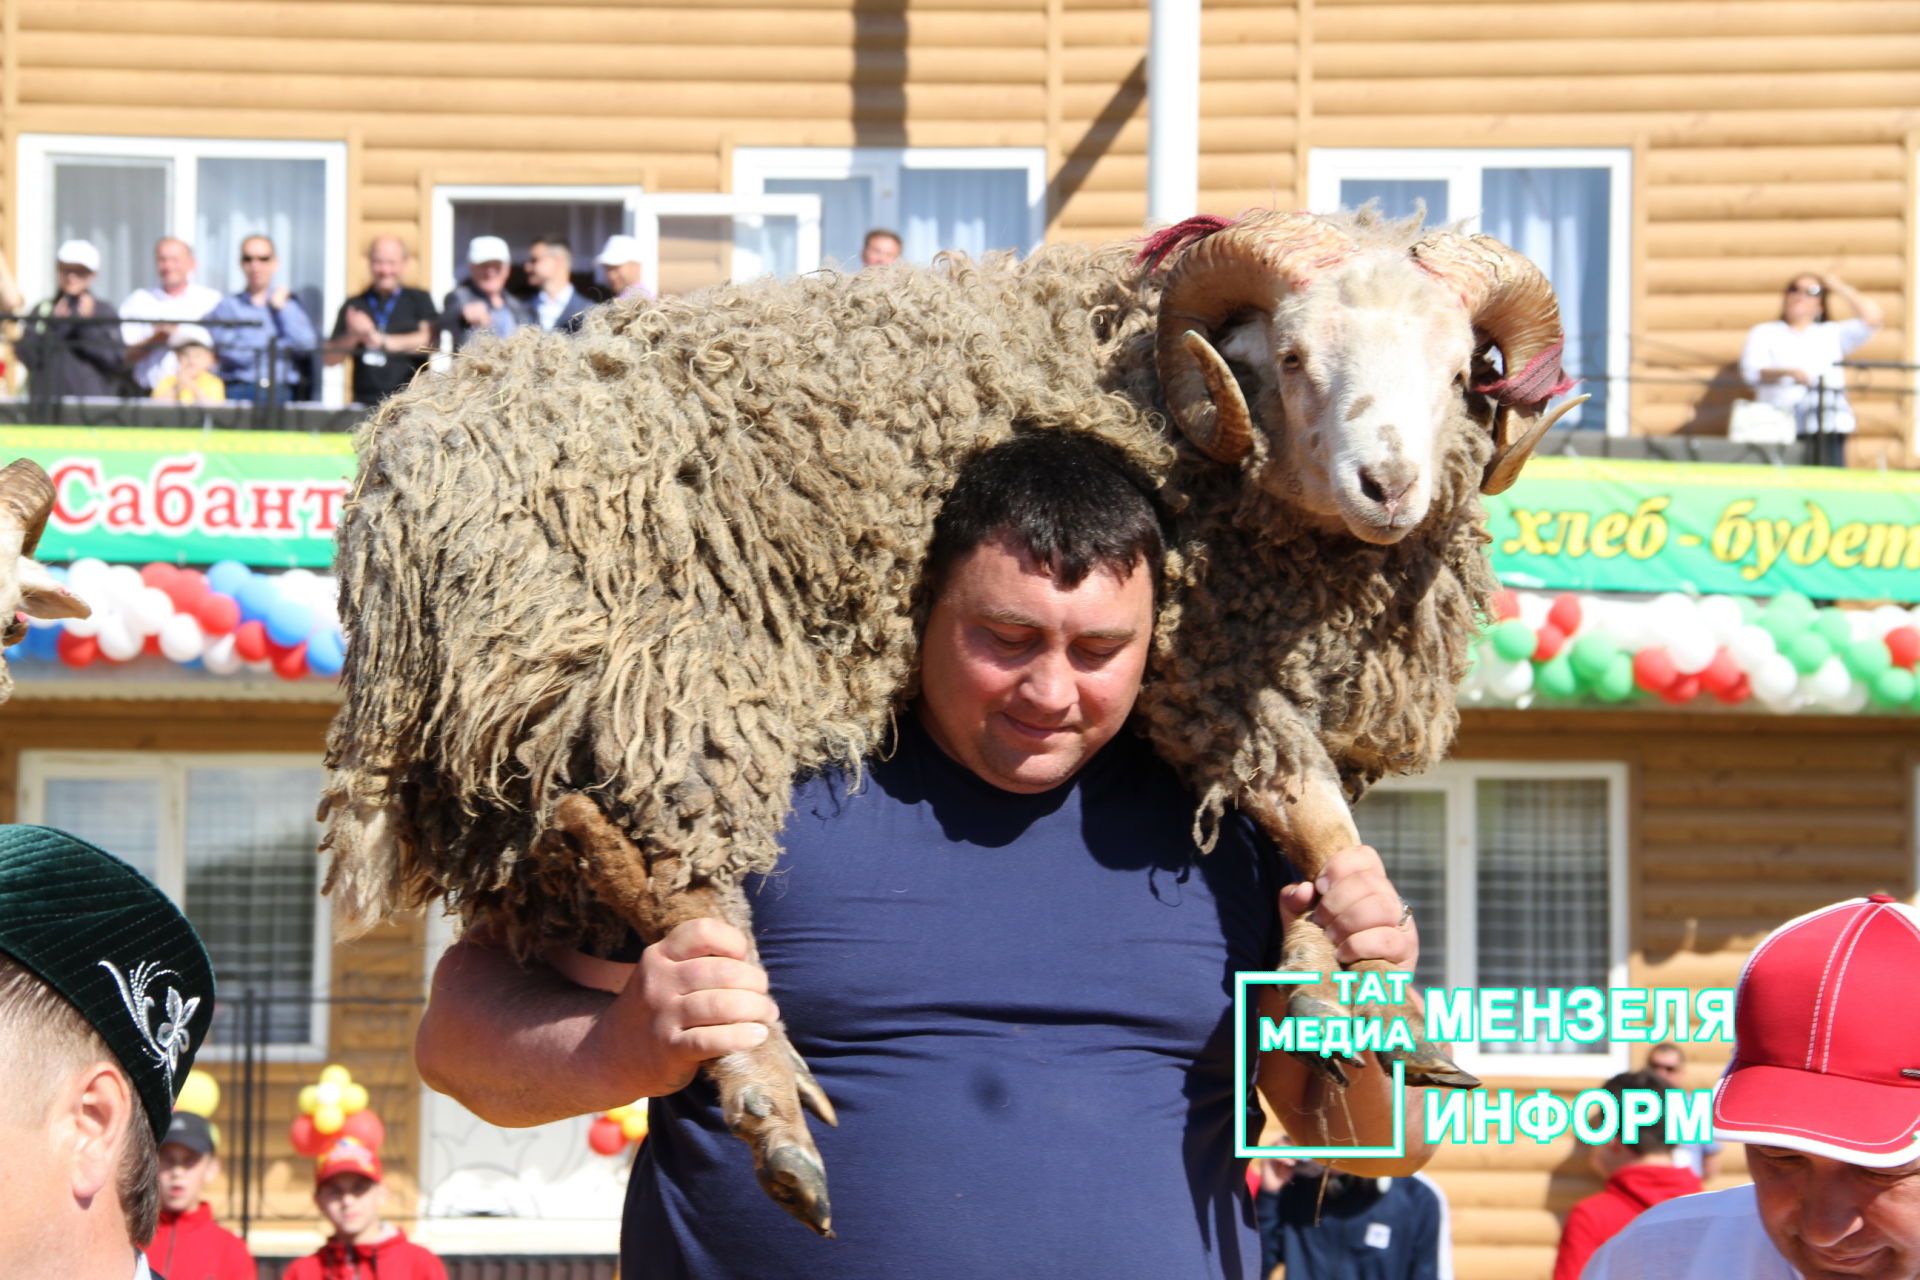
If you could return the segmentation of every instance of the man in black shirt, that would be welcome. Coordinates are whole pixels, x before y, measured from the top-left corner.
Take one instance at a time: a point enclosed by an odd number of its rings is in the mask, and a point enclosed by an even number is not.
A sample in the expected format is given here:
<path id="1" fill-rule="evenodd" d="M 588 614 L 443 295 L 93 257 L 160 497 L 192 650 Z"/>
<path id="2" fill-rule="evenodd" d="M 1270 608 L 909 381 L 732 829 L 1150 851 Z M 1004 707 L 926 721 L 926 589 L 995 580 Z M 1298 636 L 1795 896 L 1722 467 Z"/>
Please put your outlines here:
<path id="1" fill-rule="evenodd" d="M 124 357 L 120 329 L 110 322 L 118 316 L 113 306 L 90 292 L 100 261 L 97 249 L 85 240 L 67 240 L 56 251 L 59 292 L 33 309 L 15 349 L 20 362 L 33 373 L 28 392 L 35 401 L 84 396 L 113 396 L 119 393 L 119 376 Z"/>
<path id="2" fill-rule="evenodd" d="M 429 359 L 437 313 L 427 292 L 400 284 L 411 260 L 410 252 L 398 237 L 380 236 L 369 247 L 370 288 L 346 301 L 340 309 L 325 358 L 330 366 L 353 357 L 352 397 L 357 403 L 373 406 L 404 386 Z"/>

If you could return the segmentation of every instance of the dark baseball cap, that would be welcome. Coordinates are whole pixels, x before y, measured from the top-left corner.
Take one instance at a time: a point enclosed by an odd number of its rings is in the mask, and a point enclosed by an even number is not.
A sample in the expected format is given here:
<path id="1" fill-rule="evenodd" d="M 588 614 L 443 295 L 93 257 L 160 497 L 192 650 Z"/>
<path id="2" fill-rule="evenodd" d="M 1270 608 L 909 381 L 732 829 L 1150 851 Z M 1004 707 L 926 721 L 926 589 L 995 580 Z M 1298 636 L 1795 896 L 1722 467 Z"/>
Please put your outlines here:
<path id="1" fill-rule="evenodd" d="M 72 1004 L 114 1053 L 141 1099 L 157 1142 L 163 1141 L 173 1119 L 173 1102 L 211 1023 L 215 996 L 214 973 L 204 947 L 186 918 L 154 884 L 122 860 L 73 835 L 47 827 L 0 824 L 0 948 Z"/>
<path id="2" fill-rule="evenodd" d="M 214 1154 L 217 1145 L 208 1119 L 191 1112 L 176 1111 L 160 1145 L 177 1144 L 204 1155 Z"/>

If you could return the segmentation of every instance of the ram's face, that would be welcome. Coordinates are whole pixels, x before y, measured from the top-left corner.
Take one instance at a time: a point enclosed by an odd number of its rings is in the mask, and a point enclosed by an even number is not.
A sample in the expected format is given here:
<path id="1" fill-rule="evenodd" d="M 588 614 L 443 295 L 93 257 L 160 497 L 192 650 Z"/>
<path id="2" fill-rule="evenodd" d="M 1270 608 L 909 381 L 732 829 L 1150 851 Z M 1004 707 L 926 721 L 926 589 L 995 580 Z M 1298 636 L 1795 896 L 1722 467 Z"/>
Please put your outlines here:
<path id="1" fill-rule="evenodd" d="M 1273 495 L 1370 543 L 1392 544 L 1422 523 L 1430 508 L 1447 425 L 1456 417 L 1473 349 L 1467 316 L 1432 289 L 1402 289 L 1387 293 L 1382 306 L 1353 280 L 1333 279 L 1290 297 L 1271 314 L 1254 313 L 1227 332 L 1218 348 L 1248 395 L 1255 423 L 1267 439 L 1266 457 L 1254 481 Z"/>
<path id="2" fill-rule="evenodd" d="M 30 556 L 52 506 L 53 488 L 47 476 L 37 465 L 23 458 L 0 470 L 0 644 L 12 645 L 25 635 L 25 617 L 56 618 L 89 616 L 90 608 Z M 0 702 L 11 692 L 11 678 L 0 660 Z"/>

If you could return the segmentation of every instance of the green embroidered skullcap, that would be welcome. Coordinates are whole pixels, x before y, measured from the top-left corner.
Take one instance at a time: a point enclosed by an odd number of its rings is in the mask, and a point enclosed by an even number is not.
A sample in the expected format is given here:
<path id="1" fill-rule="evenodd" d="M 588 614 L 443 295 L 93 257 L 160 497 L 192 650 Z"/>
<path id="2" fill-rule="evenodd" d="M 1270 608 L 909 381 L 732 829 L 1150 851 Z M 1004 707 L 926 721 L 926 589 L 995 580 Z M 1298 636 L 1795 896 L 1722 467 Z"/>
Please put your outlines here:
<path id="1" fill-rule="evenodd" d="M 0 949 L 68 1000 L 111 1048 L 139 1094 L 157 1142 L 162 1141 L 172 1118 L 173 1101 L 209 1028 L 214 1004 L 214 976 L 208 956 L 192 926 L 159 889 L 125 862 L 70 834 L 39 826 L 0 825 Z"/>

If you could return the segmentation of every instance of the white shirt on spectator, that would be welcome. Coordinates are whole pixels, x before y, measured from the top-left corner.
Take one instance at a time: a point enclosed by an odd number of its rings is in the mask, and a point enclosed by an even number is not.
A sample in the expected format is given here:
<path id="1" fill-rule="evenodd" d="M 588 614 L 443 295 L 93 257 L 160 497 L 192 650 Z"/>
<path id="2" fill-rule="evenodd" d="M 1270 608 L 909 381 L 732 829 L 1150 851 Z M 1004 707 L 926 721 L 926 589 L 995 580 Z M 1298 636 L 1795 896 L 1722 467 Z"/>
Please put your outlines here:
<path id="1" fill-rule="evenodd" d="M 551 332 L 574 297 L 575 290 L 570 285 L 556 297 L 551 297 L 543 290 L 536 293 L 534 300 L 540 327 L 544 330 Z"/>
<path id="2" fill-rule="evenodd" d="M 1681 1196 L 1649 1208 L 1597 1251 L 1582 1273 L 1582 1280 L 1795 1280 L 1798 1275 L 1773 1246 L 1759 1217 L 1752 1183 L 1720 1191 Z"/>
<path id="3" fill-rule="evenodd" d="M 121 305 L 122 329 L 123 340 L 129 347 L 143 342 L 152 334 L 152 325 L 132 321 L 197 321 L 203 319 L 220 303 L 222 296 L 216 289 L 190 282 L 179 295 L 170 295 L 159 289 L 140 288 L 131 293 Z M 150 389 L 178 366 L 173 351 L 163 345 L 148 353 L 134 367 L 134 379 L 142 386 Z"/>
<path id="4" fill-rule="evenodd" d="M 1875 328 L 1856 318 L 1838 322 L 1818 322 L 1798 330 L 1777 319 L 1751 328 L 1740 361 L 1741 374 L 1759 400 L 1794 413 L 1799 434 L 1809 434 L 1819 430 L 1815 420 L 1821 400 L 1814 388 L 1824 383 L 1825 430 L 1846 434 L 1854 429 L 1853 415 L 1844 393 L 1845 377 L 1838 363 L 1873 336 Z M 1816 386 L 1808 386 L 1791 379 L 1758 380 L 1760 371 L 1769 368 L 1799 369 L 1807 373 Z"/>

